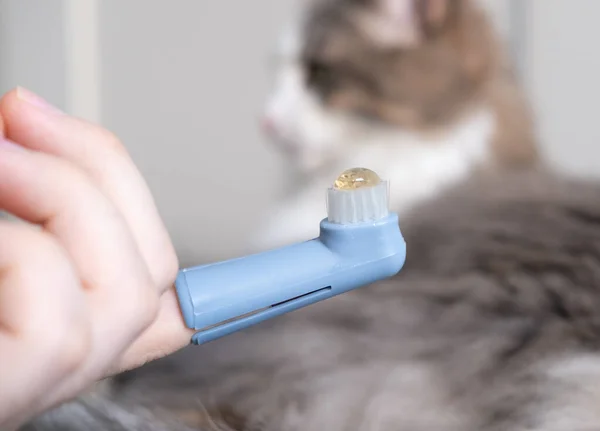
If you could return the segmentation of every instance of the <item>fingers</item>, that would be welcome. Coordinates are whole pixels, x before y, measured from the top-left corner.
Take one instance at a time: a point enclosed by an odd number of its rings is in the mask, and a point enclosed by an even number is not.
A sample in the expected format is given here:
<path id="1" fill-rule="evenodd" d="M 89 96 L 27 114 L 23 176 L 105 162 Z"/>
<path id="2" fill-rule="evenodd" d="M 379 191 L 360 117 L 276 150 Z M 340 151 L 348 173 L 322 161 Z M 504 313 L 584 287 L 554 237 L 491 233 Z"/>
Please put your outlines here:
<path id="1" fill-rule="evenodd" d="M 16 142 L 29 148 L 51 154 L 69 161 L 85 170 L 112 202 L 122 215 L 129 227 L 156 285 L 161 293 L 170 287 L 175 279 L 178 266 L 176 255 L 167 232 L 162 222 L 151 195 L 143 179 L 122 145 L 116 137 L 102 128 L 60 113 L 38 97 L 23 89 L 17 89 L 4 97 L 0 104 L 0 113 L 5 120 L 7 137 Z"/>
<path id="2" fill-rule="evenodd" d="M 77 289 L 84 298 L 87 325 L 80 325 L 89 329 L 87 355 L 72 373 L 61 379 L 44 395 L 44 401 L 52 403 L 66 399 L 96 379 L 106 376 L 107 371 L 128 369 L 173 352 L 188 344 L 193 332 L 185 327 L 173 286 L 178 266 L 174 250 L 145 183 L 124 148 L 114 136 L 100 128 L 58 112 L 30 94 L 22 90 L 12 92 L 0 101 L 0 127 L 14 144 L 0 138 L 0 210 L 5 210 L 25 220 L 42 226 L 58 249 L 63 252 L 66 267 L 71 268 L 73 281 L 64 285 Z M 76 359 L 73 363 L 66 360 L 64 368 L 73 369 L 79 350 L 70 346 L 68 341 L 51 335 L 52 346 L 66 347 L 67 357 Z M 53 269 L 43 268 L 35 273 L 48 284 L 38 282 L 36 287 L 54 290 Z M 0 335 L 15 326 L 13 314 L 0 308 Z M 28 329 L 33 339 L 46 338 L 46 327 L 39 325 Z M 40 303 L 40 299 L 29 296 L 19 301 L 59 309 L 54 303 Z M 69 333 L 70 325 L 64 318 L 60 323 L 61 334 Z M 46 365 L 53 370 L 53 356 L 42 356 Z M 29 280 L 11 279 L 11 285 L 35 282 Z M 0 289 L 5 278 L 0 271 Z M 31 390 L 30 395 L 41 393 Z"/>
<path id="3" fill-rule="evenodd" d="M 55 240 L 43 232 L 26 225 L 0 221 L 0 316 L 0 412 L 0 428 L 5 429 L 2 422 L 6 418 L 26 411 L 33 405 L 44 405 L 36 401 L 49 391 L 54 385 L 79 366 L 86 356 L 90 338 L 86 315 L 86 302 L 75 271 L 64 251 Z"/>
<path id="4" fill-rule="evenodd" d="M 92 325 L 92 336 L 95 347 L 90 365 L 94 372 L 116 358 L 156 317 L 158 297 L 150 276 L 124 221 L 119 213 L 87 176 L 69 163 L 50 155 L 0 144 L 0 204 L 4 209 L 27 221 L 45 226 L 47 231 L 53 234 L 70 256 L 89 301 Z M 110 349 L 103 345 L 110 341 Z"/>
<path id="5" fill-rule="evenodd" d="M 0 137 L 4 137 L 5 135 L 4 119 L 0 116 Z"/>
<path id="6" fill-rule="evenodd" d="M 111 374 L 116 374 L 120 372 L 139 367 L 147 362 L 161 358 L 188 345 L 195 331 L 186 327 L 181 312 L 175 289 L 174 286 L 164 293 L 160 300 L 159 313 L 153 324 L 126 350 L 121 359 L 111 371 Z"/>

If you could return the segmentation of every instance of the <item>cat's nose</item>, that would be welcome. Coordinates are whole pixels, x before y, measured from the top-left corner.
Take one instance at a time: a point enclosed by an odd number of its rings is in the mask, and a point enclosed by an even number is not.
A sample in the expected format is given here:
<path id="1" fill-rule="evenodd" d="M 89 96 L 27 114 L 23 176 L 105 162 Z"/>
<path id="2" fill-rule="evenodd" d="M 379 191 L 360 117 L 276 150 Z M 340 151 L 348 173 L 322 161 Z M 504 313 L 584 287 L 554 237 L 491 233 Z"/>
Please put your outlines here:
<path id="1" fill-rule="evenodd" d="M 261 124 L 261 128 L 264 133 L 270 136 L 274 135 L 276 132 L 276 126 L 274 121 L 271 116 L 266 115 L 261 118 L 260 122 Z"/>

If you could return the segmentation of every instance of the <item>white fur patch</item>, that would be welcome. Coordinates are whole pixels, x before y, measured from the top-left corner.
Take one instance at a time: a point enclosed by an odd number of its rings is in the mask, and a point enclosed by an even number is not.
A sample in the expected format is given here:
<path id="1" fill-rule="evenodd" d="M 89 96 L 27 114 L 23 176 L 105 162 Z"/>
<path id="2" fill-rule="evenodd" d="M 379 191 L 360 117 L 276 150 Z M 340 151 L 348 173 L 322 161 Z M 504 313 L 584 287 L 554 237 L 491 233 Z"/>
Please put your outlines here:
<path id="1" fill-rule="evenodd" d="M 391 47 L 406 47 L 413 46 L 419 42 L 420 36 L 419 20 L 417 15 L 415 3 L 411 0 L 379 0 L 378 4 L 379 8 L 370 14 L 366 15 L 360 24 L 366 36 L 382 46 Z"/>
<path id="2" fill-rule="evenodd" d="M 401 215 L 420 202 L 434 197 L 443 190 L 468 176 L 472 168 L 487 159 L 494 126 L 494 116 L 486 110 L 482 110 L 437 139 L 428 140 L 416 134 L 399 131 L 373 131 L 354 140 L 347 139 L 344 152 L 328 174 L 314 177 L 308 185 L 292 194 L 289 199 L 276 208 L 254 240 L 252 246 L 262 249 L 279 246 L 316 237 L 319 233 L 319 222 L 326 217 L 326 190 L 331 186 L 337 175 L 347 168 L 365 167 L 373 170 L 390 183 L 390 208 Z"/>
<path id="3" fill-rule="evenodd" d="M 542 401 L 538 410 L 535 414 L 534 421 L 535 426 L 530 431 L 573 431 L 596 430 L 600 429 L 600 355 L 589 354 L 568 357 L 553 364 L 544 374 L 549 380 L 547 385 L 541 388 Z"/>

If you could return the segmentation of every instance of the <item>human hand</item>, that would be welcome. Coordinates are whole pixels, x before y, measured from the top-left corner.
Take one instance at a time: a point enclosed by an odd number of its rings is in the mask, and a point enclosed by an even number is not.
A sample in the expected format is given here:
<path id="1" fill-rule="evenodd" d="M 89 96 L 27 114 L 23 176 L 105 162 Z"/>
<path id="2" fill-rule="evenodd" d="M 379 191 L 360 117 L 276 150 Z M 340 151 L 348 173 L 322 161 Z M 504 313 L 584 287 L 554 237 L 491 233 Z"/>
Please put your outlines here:
<path id="1" fill-rule="evenodd" d="M 73 397 L 99 379 L 171 353 L 188 344 L 193 332 L 184 326 L 173 286 L 178 267 L 176 255 L 145 182 L 119 140 L 106 130 L 60 112 L 26 90 L 18 89 L 7 94 L 0 102 L 0 130 L 7 139 L 0 141 L 0 208 L 34 225 L 0 221 L 0 429 L 16 427 L 31 416 Z"/>

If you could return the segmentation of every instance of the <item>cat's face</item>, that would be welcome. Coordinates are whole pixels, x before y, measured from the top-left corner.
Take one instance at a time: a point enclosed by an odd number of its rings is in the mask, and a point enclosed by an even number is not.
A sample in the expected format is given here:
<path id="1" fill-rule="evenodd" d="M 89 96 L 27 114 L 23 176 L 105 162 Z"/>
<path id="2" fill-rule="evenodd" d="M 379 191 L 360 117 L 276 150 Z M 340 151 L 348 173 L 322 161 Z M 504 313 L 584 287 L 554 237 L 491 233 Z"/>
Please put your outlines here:
<path id="1" fill-rule="evenodd" d="M 267 99 L 263 119 L 263 129 L 279 150 L 283 151 L 296 166 L 305 171 L 316 168 L 329 157 L 333 156 L 343 143 L 351 139 L 351 132 L 353 123 L 347 114 L 330 108 L 321 98 L 318 92 L 309 82 L 310 73 L 302 54 L 306 42 L 302 30 L 290 25 L 282 36 L 274 59 L 271 91 Z"/>
<path id="2" fill-rule="evenodd" d="M 348 145 L 356 144 L 365 130 L 383 126 L 413 130 L 432 129 L 447 124 L 476 98 L 489 70 L 489 40 L 481 16 L 467 0 L 312 0 L 299 31 L 288 31 L 282 41 L 276 66 L 273 88 L 266 106 L 263 126 L 274 142 L 282 149 L 304 170 L 315 168 L 328 159 L 334 157 Z"/>

